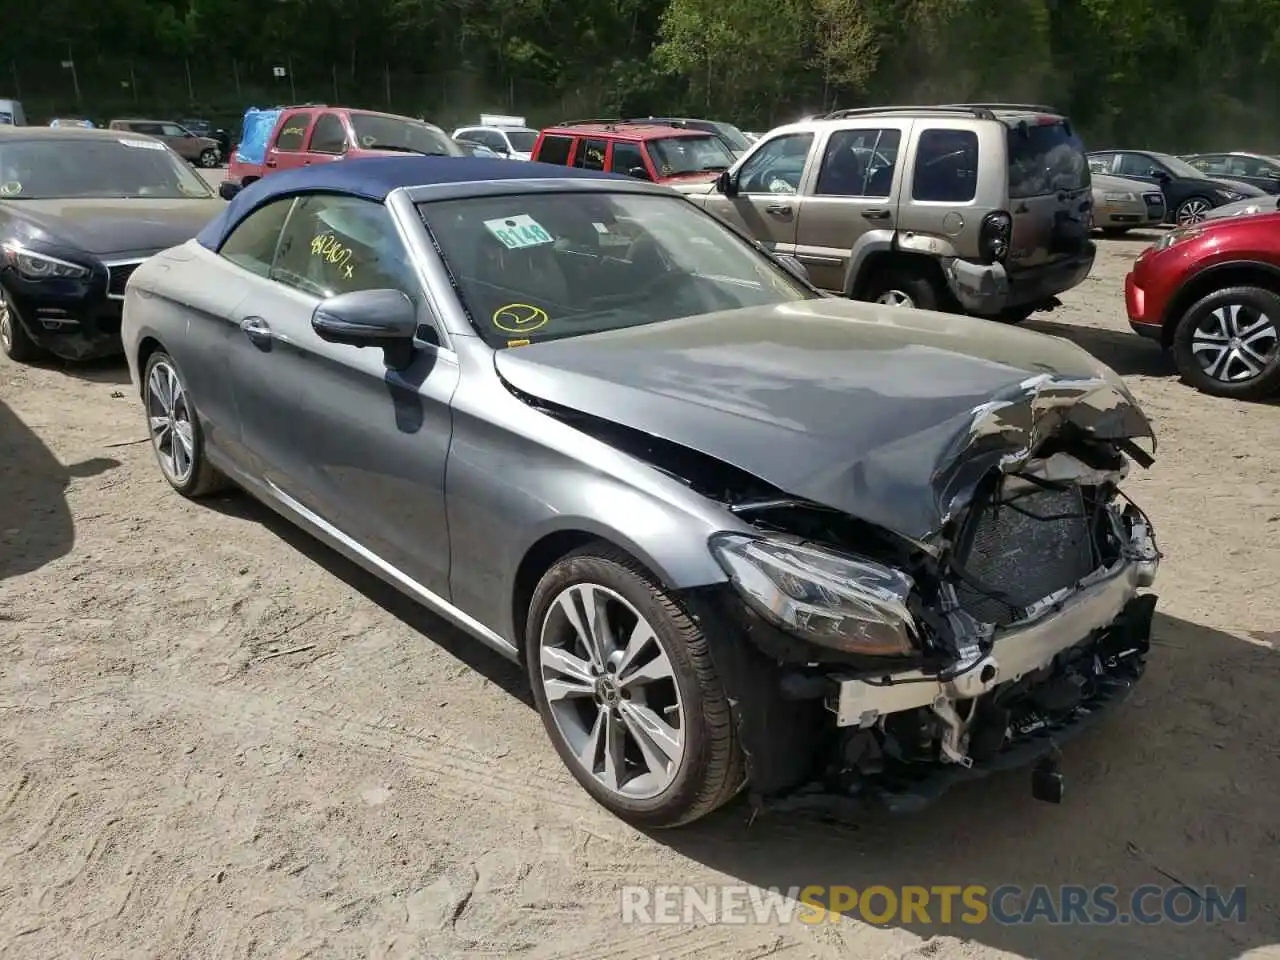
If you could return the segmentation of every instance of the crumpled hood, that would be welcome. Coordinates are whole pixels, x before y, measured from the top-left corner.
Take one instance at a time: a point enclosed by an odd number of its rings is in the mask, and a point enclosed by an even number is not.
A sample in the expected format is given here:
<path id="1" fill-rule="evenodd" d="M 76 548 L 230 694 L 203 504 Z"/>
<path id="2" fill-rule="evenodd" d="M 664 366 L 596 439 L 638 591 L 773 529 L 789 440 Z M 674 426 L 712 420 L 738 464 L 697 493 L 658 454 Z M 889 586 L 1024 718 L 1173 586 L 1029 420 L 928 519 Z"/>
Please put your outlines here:
<path id="1" fill-rule="evenodd" d="M 125 253 L 154 252 L 185 242 L 193 237 L 227 205 L 219 199 L 167 199 L 133 198 L 129 199 L 34 200 L 0 202 L 0 213 L 11 216 L 24 225 L 31 238 L 60 246 L 74 247 L 99 256 Z"/>
<path id="2" fill-rule="evenodd" d="M 1234 192 L 1246 198 L 1267 196 L 1266 191 L 1250 183 L 1223 177 L 1210 177 L 1209 181 L 1219 188 Z"/>
<path id="3" fill-rule="evenodd" d="M 790 495 L 821 503 L 923 543 L 971 500 L 980 482 L 993 468 L 1016 469 L 1045 438 L 1069 423 L 1105 439 L 1154 438 L 1148 421 L 1117 374 L 1065 340 L 976 319 L 826 298 L 795 304 L 727 312 L 502 350 L 495 354 L 496 371 L 509 385 L 529 396 L 654 435 L 710 455 L 759 477 Z"/>

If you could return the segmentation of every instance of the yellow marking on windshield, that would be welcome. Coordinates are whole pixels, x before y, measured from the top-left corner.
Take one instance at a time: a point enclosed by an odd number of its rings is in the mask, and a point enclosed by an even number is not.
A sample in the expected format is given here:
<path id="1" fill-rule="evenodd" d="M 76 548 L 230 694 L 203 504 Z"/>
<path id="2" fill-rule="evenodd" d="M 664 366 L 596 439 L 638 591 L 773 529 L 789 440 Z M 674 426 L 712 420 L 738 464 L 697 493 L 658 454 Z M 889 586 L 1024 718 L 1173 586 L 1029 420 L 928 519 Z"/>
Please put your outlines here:
<path id="1" fill-rule="evenodd" d="M 529 333 L 539 329 L 549 322 L 549 315 L 540 308 L 532 305 L 520 303 L 513 303 L 498 308 L 492 316 L 492 322 L 498 329 L 508 333 L 520 334 Z"/>
<path id="2" fill-rule="evenodd" d="M 339 268 L 344 279 L 353 279 L 356 264 L 352 261 L 353 253 L 351 249 L 342 245 L 339 239 L 332 233 L 326 233 L 315 236 L 311 243 L 311 252 L 312 256 L 323 259 Z"/>

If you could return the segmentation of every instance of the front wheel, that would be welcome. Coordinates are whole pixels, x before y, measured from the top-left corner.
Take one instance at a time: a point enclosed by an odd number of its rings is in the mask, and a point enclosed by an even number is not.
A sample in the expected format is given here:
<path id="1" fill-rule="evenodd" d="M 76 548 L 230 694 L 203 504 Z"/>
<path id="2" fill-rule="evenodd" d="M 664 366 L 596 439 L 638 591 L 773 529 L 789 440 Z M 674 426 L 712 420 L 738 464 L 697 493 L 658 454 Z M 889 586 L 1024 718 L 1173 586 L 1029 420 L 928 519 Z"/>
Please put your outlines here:
<path id="1" fill-rule="evenodd" d="M 168 354 L 158 350 L 149 357 L 143 375 L 143 404 L 147 417 L 149 434 L 158 463 L 167 482 L 182 495 L 195 499 L 224 488 L 227 482 L 206 459 L 203 434 L 197 413 L 175 362 Z"/>
<path id="2" fill-rule="evenodd" d="M 1204 197 L 1192 197 L 1182 202 L 1175 210 L 1175 223 L 1179 226 L 1185 226 L 1201 222 L 1205 219 L 1208 213 L 1213 207 L 1212 201 Z"/>
<path id="3" fill-rule="evenodd" d="M 1188 309 L 1175 328 L 1172 346 L 1173 359 L 1182 378 L 1195 388 L 1207 394 L 1243 400 L 1262 400 L 1280 392 L 1280 296 L 1267 289 L 1251 286 L 1239 286 L 1218 291 L 1203 298 Z"/>
<path id="4" fill-rule="evenodd" d="M 17 316 L 16 310 L 3 286 L 0 286 L 0 349 L 10 359 L 18 363 L 27 363 L 44 359 L 47 355 L 46 351 L 32 339 Z"/>
<path id="5" fill-rule="evenodd" d="M 706 815 L 727 802 L 743 784 L 743 761 L 726 697 L 709 656 L 706 638 L 684 610 L 636 562 L 606 544 L 582 548 L 556 563 L 541 579 L 533 596 L 527 622 L 525 651 L 530 681 L 542 720 L 559 756 L 585 790 L 616 816 L 634 825 L 655 828 L 680 826 Z"/>
<path id="6" fill-rule="evenodd" d="M 219 156 L 216 150 L 211 148 L 203 151 L 200 155 L 199 160 L 200 166 L 207 169 L 217 167 L 219 163 Z"/>

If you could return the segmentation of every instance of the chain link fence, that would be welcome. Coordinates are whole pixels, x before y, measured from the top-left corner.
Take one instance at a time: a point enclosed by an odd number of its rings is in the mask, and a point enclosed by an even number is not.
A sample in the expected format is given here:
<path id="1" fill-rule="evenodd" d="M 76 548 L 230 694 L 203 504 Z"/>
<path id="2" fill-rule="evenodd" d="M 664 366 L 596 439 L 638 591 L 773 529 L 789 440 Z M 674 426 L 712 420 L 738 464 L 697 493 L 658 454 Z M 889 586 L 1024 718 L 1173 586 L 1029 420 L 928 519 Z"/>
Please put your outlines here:
<path id="1" fill-rule="evenodd" d="M 144 116 L 153 119 L 201 118 L 237 131 L 246 108 L 312 102 L 379 110 L 426 119 L 447 128 L 475 121 L 481 112 L 524 115 L 532 125 L 546 125 L 568 116 L 595 115 L 600 92 L 586 89 L 564 93 L 537 84 L 502 82 L 466 66 L 447 73 L 425 73 L 394 64 L 360 61 L 317 63 L 286 57 L 274 62 L 211 59 L 197 56 L 178 60 L 155 58 L 130 60 L 101 57 L 73 57 L 69 50 L 65 60 L 13 60 L 0 70 L 0 97 L 12 97 L 23 102 L 29 124 L 41 125 L 56 117 L 87 118 L 100 125 L 116 118 Z"/>

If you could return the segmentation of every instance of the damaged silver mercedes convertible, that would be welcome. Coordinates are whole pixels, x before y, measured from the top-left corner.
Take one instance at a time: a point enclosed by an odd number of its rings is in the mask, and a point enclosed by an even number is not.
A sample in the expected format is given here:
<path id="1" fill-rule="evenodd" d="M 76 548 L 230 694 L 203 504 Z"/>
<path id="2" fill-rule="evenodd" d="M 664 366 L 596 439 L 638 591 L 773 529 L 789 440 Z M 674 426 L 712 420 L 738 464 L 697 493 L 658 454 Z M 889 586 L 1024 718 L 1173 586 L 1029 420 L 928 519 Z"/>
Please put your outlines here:
<path id="1" fill-rule="evenodd" d="M 1147 660 L 1159 554 L 1148 519 L 1119 489 L 1131 464 L 1149 466 L 1152 429 L 1119 377 L 1069 342 L 984 321 L 825 297 L 805 282 L 799 262 L 774 257 L 669 191 L 636 181 L 523 163 L 421 159 L 356 161 L 272 178 L 242 193 L 197 240 L 147 261 L 129 281 L 123 339 L 164 476 L 183 495 L 199 496 L 230 480 L 526 668 L 547 733 L 570 772 L 599 803 L 634 823 L 667 827 L 700 818 L 745 790 L 765 808 L 918 808 L 957 781 L 1020 765 L 1031 769 L 1034 796 L 1060 800 L 1059 745 L 1116 705 L 1140 678 Z"/>

